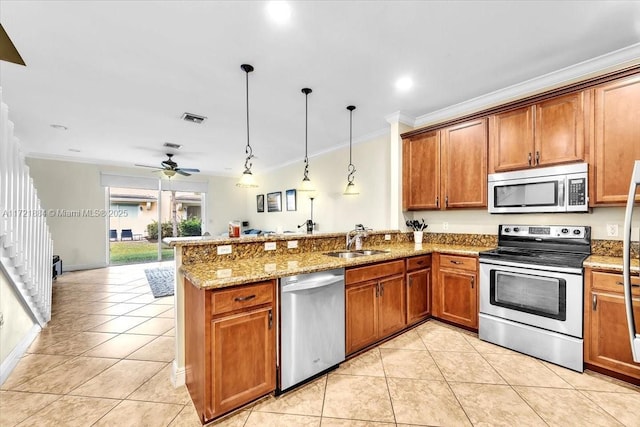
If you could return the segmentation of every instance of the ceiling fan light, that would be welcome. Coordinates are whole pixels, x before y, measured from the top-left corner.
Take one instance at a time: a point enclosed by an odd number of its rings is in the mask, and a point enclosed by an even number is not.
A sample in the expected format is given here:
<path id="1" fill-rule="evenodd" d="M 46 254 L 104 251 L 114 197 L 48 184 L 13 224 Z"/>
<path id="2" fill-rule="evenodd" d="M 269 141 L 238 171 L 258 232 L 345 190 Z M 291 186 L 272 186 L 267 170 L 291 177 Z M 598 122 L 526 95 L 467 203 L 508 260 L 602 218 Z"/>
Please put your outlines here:
<path id="1" fill-rule="evenodd" d="M 243 173 L 239 181 L 238 181 L 236 185 L 237 187 L 246 188 L 254 188 L 258 187 L 258 185 L 251 171 L 247 169 Z"/>
<path id="2" fill-rule="evenodd" d="M 354 182 L 348 182 L 348 183 L 343 194 L 344 195 L 358 195 L 360 194 L 359 191 Z"/>
<path id="3" fill-rule="evenodd" d="M 176 170 L 166 169 L 162 171 L 166 176 L 170 178 L 174 176 L 176 174 Z"/>

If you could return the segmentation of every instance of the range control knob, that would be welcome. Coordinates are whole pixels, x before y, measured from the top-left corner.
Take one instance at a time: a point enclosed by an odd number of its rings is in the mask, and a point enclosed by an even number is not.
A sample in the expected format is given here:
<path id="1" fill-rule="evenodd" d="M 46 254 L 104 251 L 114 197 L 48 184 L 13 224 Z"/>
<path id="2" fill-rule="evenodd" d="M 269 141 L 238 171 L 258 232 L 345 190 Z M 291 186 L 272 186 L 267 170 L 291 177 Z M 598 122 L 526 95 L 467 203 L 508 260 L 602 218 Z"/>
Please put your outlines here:
<path id="1" fill-rule="evenodd" d="M 505 227 L 504 232 L 508 233 L 509 231 L 510 233 L 510 228 L 509 227 Z"/>
<path id="2" fill-rule="evenodd" d="M 579 229 L 574 229 L 573 232 L 574 235 L 579 235 L 581 234 L 581 230 Z"/>
<path id="3" fill-rule="evenodd" d="M 513 231 L 515 232 L 519 232 L 520 231 L 519 227 L 514 227 Z"/>
<path id="4" fill-rule="evenodd" d="M 562 228 L 561 231 L 562 234 L 566 234 L 569 233 L 569 229 L 565 228 Z"/>

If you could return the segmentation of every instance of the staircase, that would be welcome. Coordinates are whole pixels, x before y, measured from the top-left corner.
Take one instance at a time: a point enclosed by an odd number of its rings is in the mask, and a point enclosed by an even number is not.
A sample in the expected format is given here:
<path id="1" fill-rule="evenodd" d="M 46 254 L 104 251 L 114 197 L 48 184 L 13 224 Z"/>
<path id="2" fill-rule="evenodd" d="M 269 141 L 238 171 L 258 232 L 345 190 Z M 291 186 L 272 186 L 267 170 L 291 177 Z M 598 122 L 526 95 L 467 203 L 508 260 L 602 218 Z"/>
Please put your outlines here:
<path id="1" fill-rule="evenodd" d="M 46 219 L 46 210 L 42 209 L 40 202 L 17 138 L 13 134 L 14 126 L 8 117 L 8 106 L 2 102 L 2 91 L 0 87 L 0 267 L 40 326 L 44 327 L 51 318 L 52 272 L 53 244 Z"/>

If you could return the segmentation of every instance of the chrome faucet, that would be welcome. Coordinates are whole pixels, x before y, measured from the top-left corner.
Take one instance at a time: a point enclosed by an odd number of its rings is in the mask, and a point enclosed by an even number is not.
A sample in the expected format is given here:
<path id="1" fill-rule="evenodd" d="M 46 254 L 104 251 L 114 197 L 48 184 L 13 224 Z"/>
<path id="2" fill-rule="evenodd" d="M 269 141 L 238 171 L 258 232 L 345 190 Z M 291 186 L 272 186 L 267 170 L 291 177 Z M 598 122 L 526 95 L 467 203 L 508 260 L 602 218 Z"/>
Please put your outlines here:
<path id="1" fill-rule="evenodd" d="M 346 251 L 350 250 L 351 246 L 355 241 L 355 250 L 362 250 L 362 239 L 367 237 L 368 235 L 367 231 L 371 230 L 366 228 L 361 224 L 356 224 L 355 229 L 351 230 L 346 233 Z M 355 232 L 355 236 L 351 237 L 351 233 Z"/>

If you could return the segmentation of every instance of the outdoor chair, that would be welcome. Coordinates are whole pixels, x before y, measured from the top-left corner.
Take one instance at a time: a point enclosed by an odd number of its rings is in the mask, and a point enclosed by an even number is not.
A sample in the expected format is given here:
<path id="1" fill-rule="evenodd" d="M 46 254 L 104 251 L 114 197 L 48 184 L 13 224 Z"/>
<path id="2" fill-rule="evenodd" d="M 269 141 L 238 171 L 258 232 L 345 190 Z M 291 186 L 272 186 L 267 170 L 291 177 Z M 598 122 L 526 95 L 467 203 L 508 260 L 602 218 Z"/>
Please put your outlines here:
<path id="1" fill-rule="evenodd" d="M 129 240 L 133 240 L 133 234 L 131 229 L 122 229 L 120 239 L 121 241 L 127 239 Z"/>
<path id="2" fill-rule="evenodd" d="M 110 229 L 110 232 L 109 237 L 110 241 L 117 241 L 117 230 L 115 229 Z"/>

